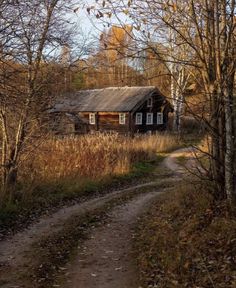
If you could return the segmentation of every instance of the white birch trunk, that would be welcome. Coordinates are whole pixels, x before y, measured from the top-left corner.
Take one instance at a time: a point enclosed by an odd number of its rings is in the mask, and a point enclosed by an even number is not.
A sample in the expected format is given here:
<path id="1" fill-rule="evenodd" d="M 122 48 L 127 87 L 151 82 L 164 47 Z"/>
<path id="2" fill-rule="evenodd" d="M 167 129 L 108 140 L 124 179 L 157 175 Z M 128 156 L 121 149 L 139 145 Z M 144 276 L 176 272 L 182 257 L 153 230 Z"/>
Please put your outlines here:
<path id="1" fill-rule="evenodd" d="M 175 90 L 173 93 L 175 94 L 173 98 L 174 99 L 173 104 L 174 108 L 174 112 L 173 127 L 176 132 L 181 132 L 181 117 L 183 113 L 184 101 L 184 92 L 188 83 L 189 75 L 186 76 L 186 73 L 185 68 L 181 68 L 177 73 L 178 73 L 178 77 L 176 83 Z"/>

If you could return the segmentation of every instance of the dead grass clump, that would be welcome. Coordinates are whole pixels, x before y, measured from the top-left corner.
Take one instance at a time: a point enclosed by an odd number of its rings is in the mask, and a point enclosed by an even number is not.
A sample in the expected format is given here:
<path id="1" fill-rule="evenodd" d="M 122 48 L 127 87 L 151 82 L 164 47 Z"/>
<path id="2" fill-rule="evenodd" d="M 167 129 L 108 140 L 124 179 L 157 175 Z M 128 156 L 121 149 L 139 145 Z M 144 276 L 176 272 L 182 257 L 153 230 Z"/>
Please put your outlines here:
<path id="1" fill-rule="evenodd" d="M 115 134 L 99 134 L 97 135 L 89 135 L 78 137 L 59 138 L 47 139 L 34 151 L 34 155 L 26 160 L 20 174 L 21 181 L 31 178 L 31 182 L 36 181 L 46 182 L 53 181 L 60 179 L 76 179 L 80 178 L 99 179 L 108 175 L 117 175 L 129 173 L 132 169 L 134 163 L 145 161 L 151 161 L 155 159 L 157 152 L 166 151 L 173 149 L 179 145 L 176 136 L 161 134 L 150 136 L 140 136 L 133 139 Z"/>
<path id="2" fill-rule="evenodd" d="M 164 195 L 161 201 L 157 202 L 146 216 L 142 220 L 139 226 L 136 246 L 143 287 L 158 287 L 162 288 L 181 287 L 222 287 L 226 288 L 235 287 L 236 283 L 236 261 L 235 257 L 236 253 L 236 219 L 229 218 L 224 203 L 215 203 L 210 195 L 202 185 L 195 185 L 194 190 L 191 185 L 184 187 L 178 187 L 178 191 Z"/>

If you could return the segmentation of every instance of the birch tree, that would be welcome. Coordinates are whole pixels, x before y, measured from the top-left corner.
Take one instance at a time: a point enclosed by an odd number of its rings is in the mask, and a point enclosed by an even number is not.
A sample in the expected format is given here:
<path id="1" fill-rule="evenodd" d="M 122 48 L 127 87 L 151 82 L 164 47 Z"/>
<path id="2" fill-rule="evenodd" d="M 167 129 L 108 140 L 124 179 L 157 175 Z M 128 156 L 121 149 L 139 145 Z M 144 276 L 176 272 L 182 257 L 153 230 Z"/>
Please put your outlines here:
<path id="1" fill-rule="evenodd" d="M 167 59 L 163 59 L 167 66 L 170 72 L 171 78 L 171 98 L 174 109 L 173 126 L 175 132 L 181 132 L 181 117 L 183 113 L 183 109 L 185 101 L 185 97 L 184 96 L 186 88 L 189 82 L 190 76 L 190 71 L 189 67 L 186 67 L 185 63 L 187 59 L 191 56 L 188 50 L 189 50 L 185 43 L 178 43 L 178 36 L 176 32 L 171 30 L 167 27 L 169 30 L 170 37 L 168 40 L 169 44 L 167 47 Z"/>
<path id="2" fill-rule="evenodd" d="M 130 59 L 139 58 L 141 54 L 146 60 L 148 63 L 148 56 L 151 52 L 153 56 L 154 54 L 156 59 L 153 59 L 153 63 L 150 67 L 150 71 L 147 71 L 148 67 L 147 66 L 144 72 L 146 77 L 149 73 L 151 78 L 155 77 L 153 74 L 155 62 L 164 64 L 169 72 L 170 84 L 170 99 L 174 108 L 173 127 L 175 131 L 180 132 L 181 116 L 183 113 L 185 89 L 189 82 L 190 77 L 189 66 L 186 65 L 186 60 L 190 55 L 190 51 L 185 43 L 183 43 L 177 33 L 162 23 L 161 24 L 159 19 L 153 18 L 150 16 L 146 1 L 121 1 L 117 2 L 109 1 L 97 1 L 97 10 L 94 11 L 97 18 L 101 18 L 108 26 L 112 25 L 112 21 L 115 19 L 120 25 L 132 41 L 132 45 L 127 46 Z M 124 14 L 130 18 L 132 25 L 122 24 L 122 19 L 121 14 Z M 172 16 L 174 11 L 165 10 L 163 13 L 163 18 L 169 20 Z M 186 25 L 182 25 L 180 29 L 185 33 Z M 135 33 L 131 33 L 127 27 L 132 27 L 134 32 Z M 165 78 L 166 74 L 160 75 L 159 73 L 159 78 Z M 91 12 L 96 6 L 93 5 L 89 10 Z M 183 10 L 187 9 L 187 5 L 182 5 Z M 152 82 L 151 79 L 147 79 L 147 83 Z M 178 21 L 173 25 L 179 25 Z M 104 20 L 105 15 L 109 18 Z M 95 12 L 100 11 L 98 14 Z"/>
<path id="3" fill-rule="evenodd" d="M 235 75 L 236 56 L 235 27 L 236 23 L 235 18 L 235 0 L 200 0 L 196 1 L 192 0 L 169 0 L 159 1 L 147 0 L 143 1 L 139 0 L 125 0 L 114 3 L 113 1 L 102 1 L 103 16 L 107 13 L 112 13 L 122 21 L 121 14 L 128 15 L 133 25 L 133 28 L 137 31 L 135 39 L 142 47 L 152 36 L 152 42 L 158 41 L 162 43 L 168 43 L 167 35 L 166 31 L 171 31 L 172 35 L 175 35 L 174 46 L 179 46 L 186 47 L 189 53 L 187 59 L 181 58 L 181 54 L 178 52 L 172 62 L 178 65 L 178 75 L 176 83 L 183 83 L 185 71 L 181 68 L 193 68 L 195 72 L 195 77 L 201 86 L 205 99 L 209 104 L 210 110 L 208 115 L 193 115 L 199 120 L 203 121 L 212 140 L 210 154 L 211 158 L 210 177 L 214 184 L 215 190 L 214 194 L 216 199 L 220 199 L 227 198 L 230 204 L 236 203 L 236 195 L 234 179 L 235 173 L 235 169 L 234 165 L 235 155 L 234 115 L 233 110 L 235 98 L 233 96 L 233 90 Z M 170 70 L 173 78 L 176 71 L 174 64 Z M 169 59 L 165 58 L 166 63 L 173 57 L 170 52 Z M 162 54 L 157 51 L 157 56 L 163 59 Z"/>

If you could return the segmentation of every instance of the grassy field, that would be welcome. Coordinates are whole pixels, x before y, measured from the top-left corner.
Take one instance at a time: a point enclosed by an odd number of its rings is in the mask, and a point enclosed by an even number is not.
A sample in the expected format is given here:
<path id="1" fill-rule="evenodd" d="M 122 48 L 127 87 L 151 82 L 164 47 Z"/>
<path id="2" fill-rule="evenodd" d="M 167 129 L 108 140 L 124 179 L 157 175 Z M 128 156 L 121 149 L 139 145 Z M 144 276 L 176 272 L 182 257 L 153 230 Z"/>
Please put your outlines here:
<path id="1" fill-rule="evenodd" d="M 123 175 L 131 172 L 134 163 L 155 160 L 157 152 L 167 152 L 176 148 L 180 144 L 176 136 L 165 134 L 161 134 L 150 136 L 141 136 L 133 138 L 123 137 L 116 134 L 100 134 L 96 135 L 91 135 L 76 137 L 46 139 L 38 148 L 34 150 L 34 155 L 30 155 L 23 163 L 23 167 L 19 175 L 21 182 L 31 181 L 33 183 L 51 182 L 60 179 L 76 179 L 80 178 L 99 179 L 109 175 Z"/>
<path id="2" fill-rule="evenodd" d="M 162 152 L 167 152 L 179 147 L 180 143 L 177 136 L 166 134 L 161 134 L 149 136 L 138 136 L 134 138 L 123 137 L 116 134 L 102 134 L 98 135 L 88 135 L 79 137 L 57 138 L 47 138 L 39 145 L 35 145 L 33 152 L 24 154 L 19 172 L 19 181 L 14 191 L 4 204 L 0 212 L 0 226 L 4 229 L 4 227 L 11 227 L 25 225 L 39 216 L 44 211 L 54 209 L 72 201 L 78 201 L 130 185 L 140 182 L 150 181 L 148 177 L 155 167 L 156 163 L 163 158 L 158 154 Z"/>

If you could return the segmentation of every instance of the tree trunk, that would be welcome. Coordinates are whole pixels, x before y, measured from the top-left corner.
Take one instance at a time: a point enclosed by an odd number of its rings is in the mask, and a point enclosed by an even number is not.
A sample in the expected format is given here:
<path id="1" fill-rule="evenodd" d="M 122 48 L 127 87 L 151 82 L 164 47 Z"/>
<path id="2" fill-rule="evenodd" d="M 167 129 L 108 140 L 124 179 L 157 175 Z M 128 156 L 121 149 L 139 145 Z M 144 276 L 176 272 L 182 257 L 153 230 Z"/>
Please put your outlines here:
<path id="1" fill-rule="evenodd" d="M 233 125 L 234 121 L 233 104 L 233 95 L 228 89 L 224 89 L 225 105 L 225 121 L 226 135 L 225 168 L 225 186 L 227 198 L 229 202 L 231 205 L 236 204 L 236 193 L 234 185 L 234 137 Z"/>
<path id="2" fill-rule="evenodd" d="M 225 184 L 224 173 L 222 173 L 222 167 L 224 164 L 224 158 L 222 159 L 223 154 L 221 153 L 221 149 L 225 149 L 221 145 L 220 139 L 225 135 L 221 135 L 222 125 L 222 120 L 220 117 L 220 112 L 223 108 L 219 99 L 223 96 L 218 93 L 214 87 L 214 84 L 209 84 L 210 89 L 209 89 L 211 97 L 211 111 L 212 119 L 211 130 L 209 130 L 209 134 L 210 134 L 212 138 L 211 165 L 211 171 L 212 177 L 215 187 L 215 191 L 214 195 L 216 199 L 225 199 Z"/>

